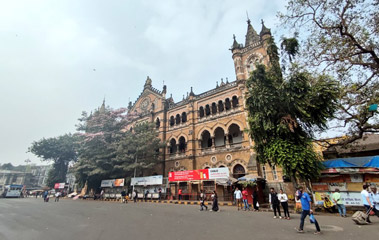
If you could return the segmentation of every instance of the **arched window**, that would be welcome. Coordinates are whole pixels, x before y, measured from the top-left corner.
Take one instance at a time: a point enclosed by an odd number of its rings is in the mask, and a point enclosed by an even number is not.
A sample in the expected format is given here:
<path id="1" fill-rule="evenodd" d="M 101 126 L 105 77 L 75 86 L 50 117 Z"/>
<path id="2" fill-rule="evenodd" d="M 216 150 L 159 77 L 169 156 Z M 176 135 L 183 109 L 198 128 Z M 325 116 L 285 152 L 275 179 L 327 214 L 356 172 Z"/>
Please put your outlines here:
<path id="1" fill-rule="evenodd" d="M 175 122 L 175 120 L 174 116 L 171 116 L 170 119 L 170 126 L 174 126 Z"/>
<path id="2" fill-rule="evenodd" d="M 210 133 L 206 130 L 200 135 L 202 136 L 201 145 L 202 148 L 207 148 L 212 147 L 212 141 Z"/>
<path id="3" fill-rule="evenodd" d="M 202 107 L 200 107 L 199 112 L 200 118 L 204 117 L 204 108 Z"/>
<path id="4" fill-rule="evenodd" d="M 230 100 L 228 97 L 226 100 L 225 98 L 225 109 L 226 111 L 231 109 L 231 105 Z"/>
<path id="5" fill-rule="evenodd" d="M 159 129 L 160 127 L 160 121 L 158 117 L 156 120 L 156 128 Z"/>
<path id="6" fill-rule="evenodd" d="M 242 165 L 238 164 L 234 166 L 233 171 L 233 177 L 237 179 L 246 175 L 245 173 L 245 169 Z"/>
<path id="7" fill-rule="evenodd" d="M 184 111 L 182 114 L 182 121 L 184 124 L 187 120 L 187 115 Z"/>
<path id="8" fill-rule="evenodd" d="M 238 105 L 238 100 L 237 96 L 233 96 L 232 99 L 232 104 L 233 108 L 236 108 Z"/>
<path id="9" fill-rule="evenodd" d="M 219 128 L 216 128 L 214 136 L 215 136 L 215 146 L 217 147 L 224 146 L 225 144 L 225 135 L 224 131 L 221 127 L 217 127 Z"/>
<path id="10" fill-rule="evenodd" d="M 179 138 L 179 151 L 180 153 L 184 153 L 186 150 L 186 142 L 184 137 L 183 136 Z"/>
<path id="11" fill-rule="evenodd" d="M 223 112 L 224 110 L 224 104 L 221 99 L 218 103 L 218 110 L 219 112 Z"/>
<path id="12" fill-rule="evenodd" d="M 213 115 L 217 113 L 217 108 L 216 103 L 212 103 L 212 108 L 211 106 L 212 114 Z"/>
<path id="13" fill-rule="evenodd" d="M 229 127 L 229 143 L 232 144 L 238 144 L 242 142 L 242 134 L 240 128 L 237 124 L 231 124 Z"/>
<path id="14" fill-rule="evenodd" d="M 205 112 L 206 116 L 209 116 L 211 112 L 210 110 L 210 106 L 208 105 L 206 105 Z"/>
<path id="15" fill-rule="evenodd" d="M 181 118 L 180 114 L 178 114 L 177 113 L 176 118 L 175 120 L 177 125 L 180 124 Z"/>
<path id="16" fill-rule="evenodd" d="M 170 150 L 170 154 L 176 153 L 177 152 L 177 148 L 176 141 L 175 139 L 171 139 L 170 141 L 170 145 L 169 150 Z"/>

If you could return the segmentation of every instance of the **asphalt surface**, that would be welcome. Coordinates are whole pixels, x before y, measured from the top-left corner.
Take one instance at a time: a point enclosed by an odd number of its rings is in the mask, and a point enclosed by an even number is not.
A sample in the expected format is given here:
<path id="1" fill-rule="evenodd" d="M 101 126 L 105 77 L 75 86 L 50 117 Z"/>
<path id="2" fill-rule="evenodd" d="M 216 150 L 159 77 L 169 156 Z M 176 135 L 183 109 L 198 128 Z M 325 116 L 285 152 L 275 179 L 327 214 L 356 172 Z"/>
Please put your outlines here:
<path id="1" fill-rule="evenodd" d="M 316 216 L 322 230 L 322 235 L 314 235 L 314 225 L 310 225 L 308 217 L 304 228 L 305 233 L 301 234 L 297 233 L 294 228 L 298 227 L 300 214 L 293 215 L 291 220 L 273 219 L 273 214 L 269 212 L 252 212 L 238 211 L 233 207 L 222 207 L 220 212 L 199 211 L 199 206 L 150 203 L 132 203 L 124 204 L 116 202 L 105 202 L 62 199 L 58 202 L 51 201 L 45 204 L 42 199 L 27 198 L 29 199 L 0 199 L 0 240 L 66 240 L 76 239 L 91 240 L 104 239 L 109 240 L 118 239 L 149 240 L 153 239 L 176 240 L 201 240 L 214 239 L 221 240 L 226 239 L 230 240 L 249 239 L 335 239 L 346 240 L 350 239 L 361 240 L 379 239 L 379 218 L 372 217 L 373 224 L 366 226 L 355 225 L 350 218 L 342 218 L 334 216 Z"/>

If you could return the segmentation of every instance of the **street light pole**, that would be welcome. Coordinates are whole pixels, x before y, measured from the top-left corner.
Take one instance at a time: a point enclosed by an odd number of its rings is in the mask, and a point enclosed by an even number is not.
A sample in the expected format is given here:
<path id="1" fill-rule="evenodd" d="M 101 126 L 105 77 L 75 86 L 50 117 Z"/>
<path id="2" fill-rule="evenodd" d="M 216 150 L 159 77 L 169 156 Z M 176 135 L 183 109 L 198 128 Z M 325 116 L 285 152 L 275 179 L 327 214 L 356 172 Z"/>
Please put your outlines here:
<path id="1" fill-rule="evenodd" d="M 135 164 L 137 164 L 138 156 L 138 147 L 137 147 L 135 160 Z M 134 172 L 134 177 L 133 178 L 137 177 L 136 176 L 136 167 L 135 165 Z M 135 186 L 133 182 L 133 186 L 132 195 L 132 197 L 135 189 Z"/>

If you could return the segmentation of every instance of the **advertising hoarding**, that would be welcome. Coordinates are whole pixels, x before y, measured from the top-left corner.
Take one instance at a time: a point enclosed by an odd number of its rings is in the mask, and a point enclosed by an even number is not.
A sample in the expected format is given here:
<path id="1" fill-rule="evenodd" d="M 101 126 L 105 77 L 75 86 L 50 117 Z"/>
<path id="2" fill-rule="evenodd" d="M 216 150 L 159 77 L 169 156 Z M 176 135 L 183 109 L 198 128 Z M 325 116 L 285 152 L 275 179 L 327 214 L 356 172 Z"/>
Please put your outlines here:
<path id="1" fill-rule="evenodd" d="M 131 181 L 131 185 L 138 186 L 156 185 L 162 185 L 163 183 L 163 176 L 161 175 L 155 175 L 157 176 L 152 176 L 142 177 L 132 178 Z"/>
<path id="2" fill-rule="evenodd" d="M 229 169 L 227 168 L 209 168 L 211 169 L 207 169 L 191 170 L 187 171 L 169 172 L 169 181 L 184 181 L 205 180 L 224 179 L 229 177 Z"/>

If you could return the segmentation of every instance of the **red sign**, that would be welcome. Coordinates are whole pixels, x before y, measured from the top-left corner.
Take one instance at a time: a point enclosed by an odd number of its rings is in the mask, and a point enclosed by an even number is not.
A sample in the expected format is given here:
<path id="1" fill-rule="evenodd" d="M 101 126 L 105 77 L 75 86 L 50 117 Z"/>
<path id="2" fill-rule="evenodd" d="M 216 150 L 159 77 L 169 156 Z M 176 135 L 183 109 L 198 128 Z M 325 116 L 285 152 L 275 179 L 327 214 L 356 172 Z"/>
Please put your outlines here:
<path id="1" fill-rule="evenodd" d="M 201 180 L 208 180 L 209 178 L 209 174 L 208 169 L 201 169 L 199 170 L 180 171 L 176 172 L 169 172 L 169 181 L 182 181 Z"/>

